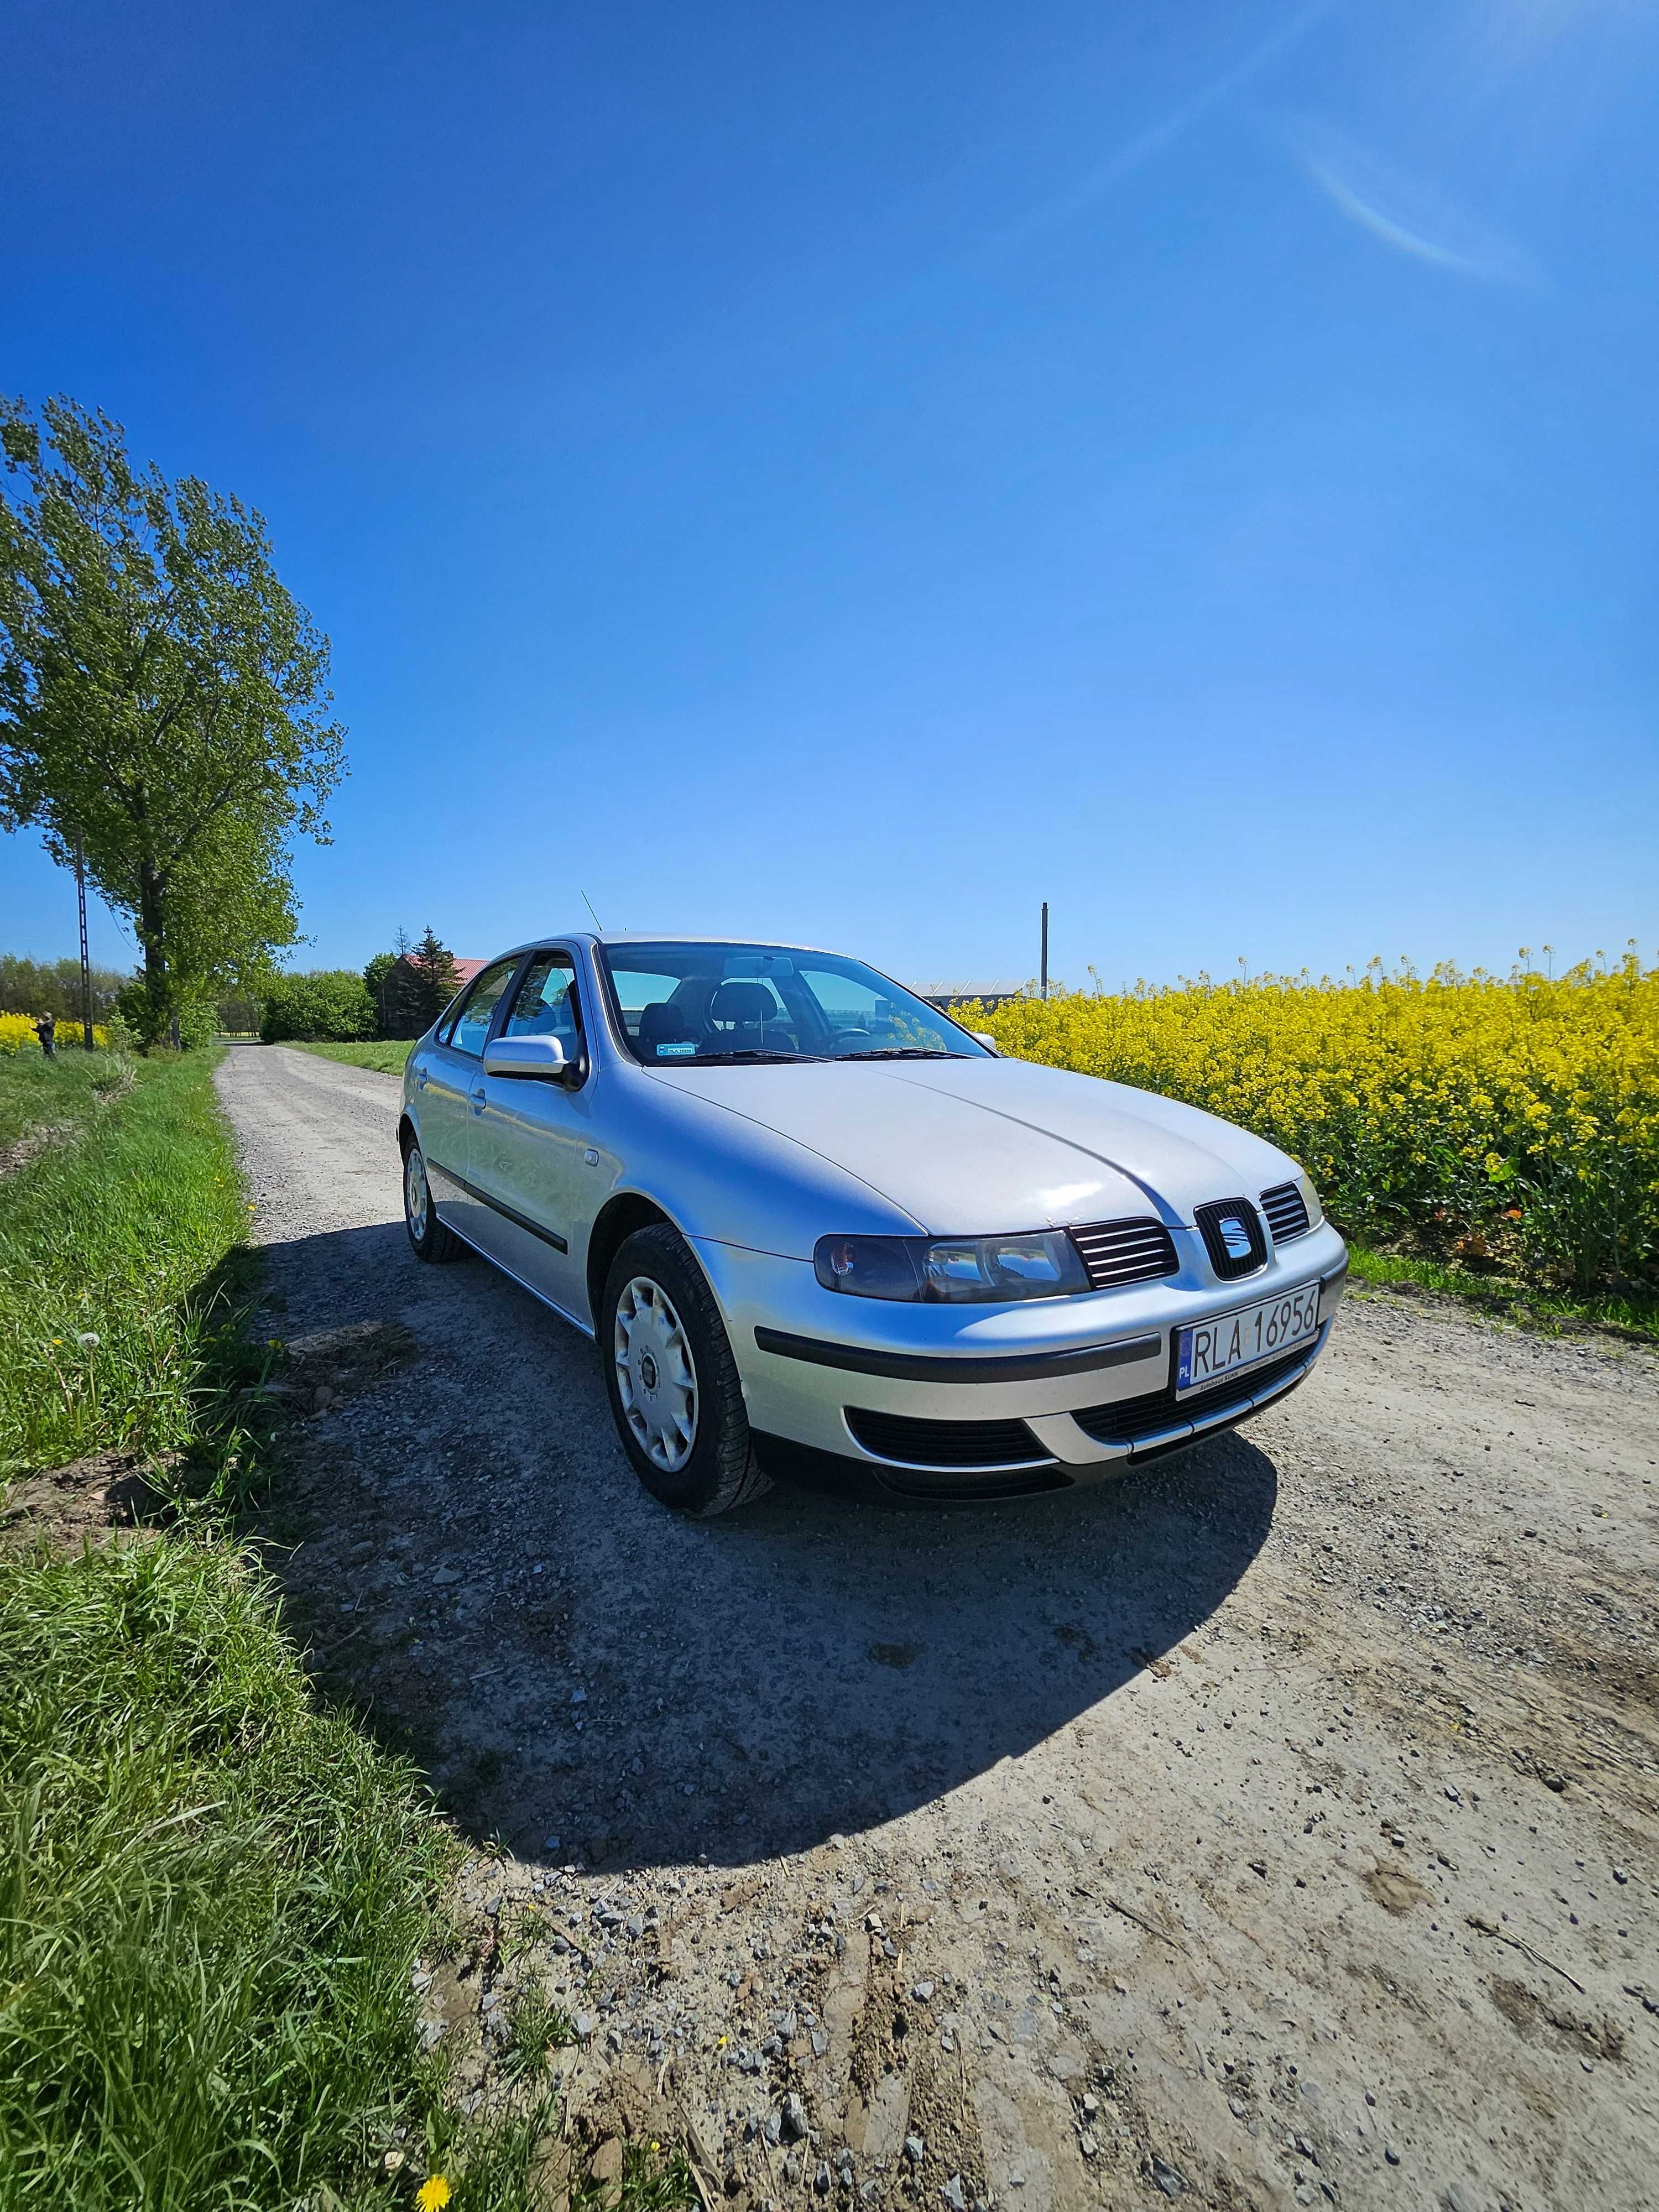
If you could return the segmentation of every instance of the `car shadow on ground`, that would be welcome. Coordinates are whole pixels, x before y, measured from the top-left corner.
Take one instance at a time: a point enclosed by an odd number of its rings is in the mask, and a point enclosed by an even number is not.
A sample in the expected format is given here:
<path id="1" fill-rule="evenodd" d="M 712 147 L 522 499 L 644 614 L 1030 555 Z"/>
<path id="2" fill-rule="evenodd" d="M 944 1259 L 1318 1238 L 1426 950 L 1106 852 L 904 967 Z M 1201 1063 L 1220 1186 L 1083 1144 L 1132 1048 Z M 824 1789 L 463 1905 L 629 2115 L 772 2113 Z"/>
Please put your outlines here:
<path id="1" fill-rule="evenodd" d="M 1183 1642 L 1221 1607 L 1268 1536 L 1279 1487 L 1273 1460 L 1237 1433 L 1090 1489 L 973 1510 L 871 1505 L 783 1486 L 749 1510 L 708 1523 L 680 1520 L 645 1495 L 614 1437 L 593 1347 L 505 1279 L 479 1263 L 419 1268 L 396 1224 L 307 1238 L 271 1255 L 270 1279 L 291 1320 L 310 1329 L 380 1320 L 408 1330 L 416 1352 L 401 1372 L 295 1425 L 267 1554 L 325 1693 L 350 1699 L 386 1737 L 415 1749 L 464 1832 L 537 1856 L 599 1866 L 746 1865 L 887 1822 L 1048 1741 Z"/>

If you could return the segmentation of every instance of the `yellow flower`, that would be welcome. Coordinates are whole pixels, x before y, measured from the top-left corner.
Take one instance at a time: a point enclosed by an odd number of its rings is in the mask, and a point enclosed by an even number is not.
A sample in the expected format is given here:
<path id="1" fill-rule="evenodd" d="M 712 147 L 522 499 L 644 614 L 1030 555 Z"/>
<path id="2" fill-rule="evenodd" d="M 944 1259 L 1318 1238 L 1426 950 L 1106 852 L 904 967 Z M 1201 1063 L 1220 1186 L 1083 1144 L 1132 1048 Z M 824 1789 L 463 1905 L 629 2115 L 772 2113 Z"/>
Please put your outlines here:
<path id="1" fill-rule="evenodd" d="M 417 2191 L 415 2201 L 419 2212 L 439 2212 L 451 2203 L 452 2192 L 448 2180 L 443 2175 L 433 2175 L 424 2182 Z"/>
<path id="2" fill-rule="evenodd" d="M 1440 965 L 1427 977 L 1377 962 L 1340 978 L 1252 975 L 1218 984 L 1204 975 L 1166 990 L 1139 984 L 1111 996 L 1101 989 L 1010 1000 L 996 1010 L 960 1009 L 971 1025 L 991 1030 L 1009 1054 L 1164 1093 L 1251 1128 L 1297 1159 L 1321 1190 L 1339 1226 L 1392 1240 L 1404 1232 L 1510 1218 L 1529 1267 L 1589 1282 L 1649 1273 L 1659 1229 L 1659 968 L 1643 969 L 1634 949 L 1613 967 L 1598 958 L 1553 980 L 1522 964 L 1506 978 Z"/>

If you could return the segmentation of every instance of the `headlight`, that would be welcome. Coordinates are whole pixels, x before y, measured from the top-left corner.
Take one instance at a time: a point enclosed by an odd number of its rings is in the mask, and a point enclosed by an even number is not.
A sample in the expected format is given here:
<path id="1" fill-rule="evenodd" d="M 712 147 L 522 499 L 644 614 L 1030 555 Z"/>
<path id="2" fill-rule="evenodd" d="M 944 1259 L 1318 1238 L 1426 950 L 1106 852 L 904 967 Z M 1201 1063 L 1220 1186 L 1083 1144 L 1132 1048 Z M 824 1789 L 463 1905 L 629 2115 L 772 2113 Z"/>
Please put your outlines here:
<path id="1" fill-rule="evenodd" d="M 827 1289 L 846 1294 L 908 1302 L 997 1303 L 1085 1292 L 1091 1287 L 1077 1252 L 1064 1232 L 1047 1231 L 1003 1237 L 934 1239 L 876 1237 L 825 1237 L 815 1246 L 814 1266 L 818 1280 Z"/>
<path id="2" fill-rule="evenodd" d="M 1308 1209 L 1310 1227 L 1317 1228 L 1323 1223 L 1325 1217 L 1320 1196 L 1310 1176 L 1298 1167 L 1297 1176 L 1304 1199 Z"/>

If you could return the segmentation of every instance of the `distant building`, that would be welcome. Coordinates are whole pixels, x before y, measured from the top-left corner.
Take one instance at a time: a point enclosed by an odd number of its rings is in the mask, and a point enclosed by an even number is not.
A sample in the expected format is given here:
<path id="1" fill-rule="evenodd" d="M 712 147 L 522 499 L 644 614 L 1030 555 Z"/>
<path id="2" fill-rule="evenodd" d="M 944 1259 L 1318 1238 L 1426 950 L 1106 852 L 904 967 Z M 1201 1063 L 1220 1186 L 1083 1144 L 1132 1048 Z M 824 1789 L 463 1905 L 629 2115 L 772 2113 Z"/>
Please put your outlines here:
<path id="1" fill-rule="evenodd" d="M 383 1034 L 394 1039 L 412 1039 L 419 1036 L 438 1012 L 428 994 L 428 988 L 413 954 L 405 952 L 392 965 L 379 987 L 379 1013 Z M 459 981 L 457 988 L 464 988 L 489 963 L 483 960 L 451 957 Z"/>

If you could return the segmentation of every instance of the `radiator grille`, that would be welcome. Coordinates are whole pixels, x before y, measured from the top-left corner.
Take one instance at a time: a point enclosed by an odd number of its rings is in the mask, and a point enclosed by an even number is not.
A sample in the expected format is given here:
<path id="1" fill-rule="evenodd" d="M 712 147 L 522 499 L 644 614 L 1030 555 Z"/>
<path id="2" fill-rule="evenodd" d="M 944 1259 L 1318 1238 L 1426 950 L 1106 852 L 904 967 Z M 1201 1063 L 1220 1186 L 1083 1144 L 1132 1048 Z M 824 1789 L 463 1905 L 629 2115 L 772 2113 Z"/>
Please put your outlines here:
<path id="1" fill-rule="evenodd" d="M 1314 1347 L 1310 1341 L 1291 1353 L 1225 1377 L 1206 1390 L 1177 1399 L 1172 1382 L 1156 1392 L 1075 1413 L 1073 1418 L 1087 1434 L 1105 1443 L 1126 1444 L 1177 1421 L 1226 1404 L 1247 1401 L 1310 1360 Z"/>
<path id="2" fill-rule="evenodd" d="M 1179 1262 L 1169 1231 L 1158 1220 L 1147 1216 L 1071 1229 L 1070 1236 L 1084 1262 L 1092 1288 L 1097 1290 L 1168 1276 L 1178 1273 Z"/>
<path id="3" fill-rule="evenodd" d="M 1289 1182 L 1261 1193 L 1261 1205 L 1276 1246 L 1307 1233 L 1310 1225 L 1307 1208 L 1301 1190 L 1294 1182 Z"/>
<path id="4" fill-rule="evenodd" d="M 933 1420 L 849 1407 L 845 1415 L 852 1435 L 865 1449 L 884 1459 L 938 1468 L 964 1468 L 1042 1464 L 1050 1459 L 1023 1421 L 1014 1419 L 973 1421 Z"/>

